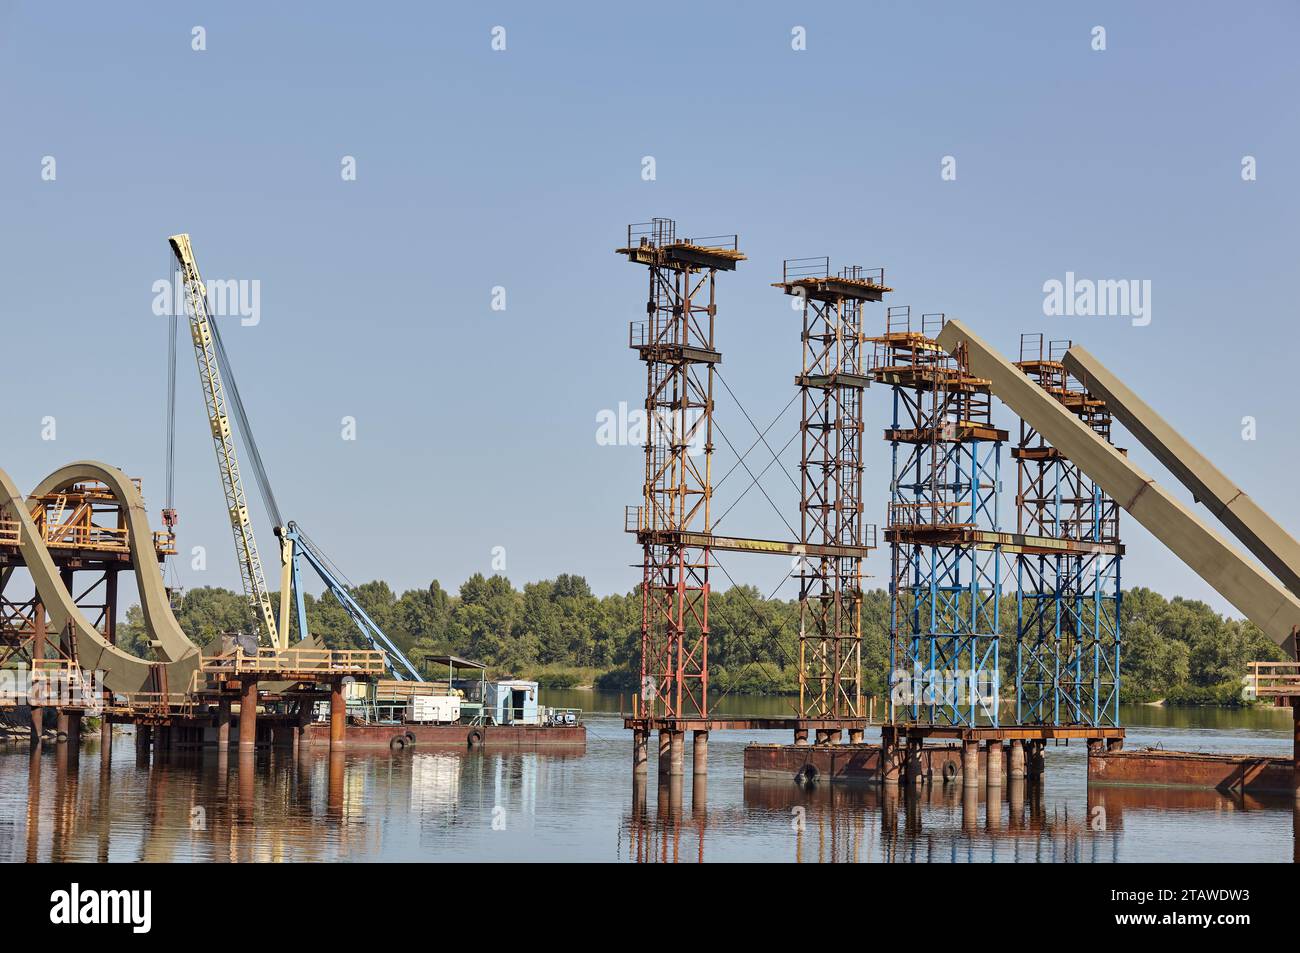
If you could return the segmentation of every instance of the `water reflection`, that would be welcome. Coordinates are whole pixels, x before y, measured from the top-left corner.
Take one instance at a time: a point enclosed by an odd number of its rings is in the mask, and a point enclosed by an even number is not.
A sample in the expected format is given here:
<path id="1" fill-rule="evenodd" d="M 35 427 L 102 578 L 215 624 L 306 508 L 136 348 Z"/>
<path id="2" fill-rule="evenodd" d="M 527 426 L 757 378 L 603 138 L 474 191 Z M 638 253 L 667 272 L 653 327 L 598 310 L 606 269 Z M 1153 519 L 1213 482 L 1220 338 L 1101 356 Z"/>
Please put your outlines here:
<path id="1" fill-rule="evenodd" d="M 742 780 L 742 751 L 751 736 L 718 732 L 710 741 L 710 773 L 660 779 L 654 767 L 638 780 L 631 771 L 631 739 L 612 718 L 596 722 L 586 749 L 550 751 L 412 749 L 335 753 L 306 746 L 245 751 L 134 751 L 131 734 L 120 734 L 111 747 L 90 738 L 81 752 L 62 745 L 0 748 L 0 860 L 247 862 L 369 860 L 618 860 L 666 863 L 708 861 L 871 862 L 988 861 L 1283 860 L 1300 858 L 1300 816 L 1291 797 L 1266 798 L 1187 789 L 1088 787 L 1084 775 L 1084 752 L 1077 748 L 1050 749 L 1044 781 L 1016 781 L 991 791 L 938 783 L 897 789 L 824 782 L 807 789 L 786 781 Z M 1198 747 L 1200 740 L 1166 734 L 1170 747 Z M 1278 733 L 1276 744 L 1289 747 L 1289 736 Z"/>
<path id="2" fill-rule="evenodd" d="M 681 777 L 659 784 L 640 778 L 633 781 L 632 806 L 622 825 L 632 861 L 644 863 L 710 859 L 710 825 L 724 833 L 748 822 L 788 828 L 785 859 L 799 863 L 992 861 L 997 862 L 1116 862 L 1126 859 L 1121 849 L 1126 817 L 1148 813 L 1198 817 L 1197 824 L 1208 828 L 1216 817 L 1252 812 L 1291 813 L 1293 859 L 1300 860 L 1300 806 L 1288 797 L 1271 798 L 1207 790 L 1089 786 L 1085 803 L 1076 807 L 1050 796 L 1044 781 L 1011 780 L 1003 788 L 966 788 L 957 784 L 889 787 L 858 784 L 824 783 L 807 787 L 790 782 L 750 779 L 743 784 L 743 807 L 709 811 L 706 778 L 696 779 L 691 812 L 683 814 Z M 656 800 L 653 811 L 646 806 L 653 787 Z"/>

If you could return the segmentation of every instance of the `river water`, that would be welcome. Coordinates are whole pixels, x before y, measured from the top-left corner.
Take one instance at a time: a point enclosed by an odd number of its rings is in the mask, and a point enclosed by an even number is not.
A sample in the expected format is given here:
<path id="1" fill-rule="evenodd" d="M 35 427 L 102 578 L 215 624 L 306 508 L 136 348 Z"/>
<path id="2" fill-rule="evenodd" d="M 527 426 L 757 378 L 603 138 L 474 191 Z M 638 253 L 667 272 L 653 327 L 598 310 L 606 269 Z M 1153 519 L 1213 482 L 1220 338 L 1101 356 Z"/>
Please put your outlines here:
<path id="1" fill-rule="evenodd" d="M 1048 747 L 1042 784 L 1009 784 L 995 803 L 941 785 L 893 794 L 868 786 L 824 783 L 807 791 L 785 781 L 744 782 L 741 755 L 747 742 L 789 742 L 788 732 L 712 733 L 707 781 L 658 785 L 652 762 L 648 782 L 638 787 L 631 776 L 631 735 L 621 727 L 618 696 L 590 692 L 543 691 L 543 704 L 584 708 L 589 731 L 585 750 L 544 752 L 425 750 L 348 752 L 332 760 L 327 753 L 258 752 L 251 760 L 209 752 L 159 754 L 152 765 L 138 764 L 130 731 L 120 728 L 107 760 L 93 738 L 76 758 L 60 745 L 33 756 L 25 745 L 0 746 L 0 861 L 442 861 L 446 860 L 681 861 L 1293 861 L 1299 820 L 1293 799 L 1227 795 L 1209 791 L 1087 787 L 1084 745 Z M 1289 710 L 1126 708 L 1127 747 L 1290 755 L 1292 726 Z M 783 699 L 725 699 L 717 713 L 791 714 Z"/>

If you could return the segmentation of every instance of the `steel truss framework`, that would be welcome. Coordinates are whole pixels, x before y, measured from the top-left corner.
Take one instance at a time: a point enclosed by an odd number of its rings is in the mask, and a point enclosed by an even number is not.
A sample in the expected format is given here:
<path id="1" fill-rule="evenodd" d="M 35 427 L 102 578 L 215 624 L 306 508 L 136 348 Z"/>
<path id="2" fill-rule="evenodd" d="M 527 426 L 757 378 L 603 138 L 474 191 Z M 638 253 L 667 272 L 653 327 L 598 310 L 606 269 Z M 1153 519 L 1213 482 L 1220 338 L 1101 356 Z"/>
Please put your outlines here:
<path id="1" fill-rule="evenodd" d="M 890 720 L 973 726 L 998 725 L 1002 546 L 975 539 L 972 531 L 999 531 L 1000 456 L 1006 434 L 992 426 L 988 382 L 970 376 L 961 360 L 950 358 L 933 340 L 945 321 L 942 314 L 923 315 L 914 328 L 910 307 L 890 307 L 884 335 L 871 339 L 875 346 L 872 362 L 875 379 L 892 385 L 893 417 L 885 438 L 891 442 L 892 474 L 887 536 L 891 545 L 892 575 L 890 585 Z"/>
<path id="2" fill-rule="evenodd" d="M 1019 440 L 1012 453 L 1017 462 L 1017 531 L 1082 544 L 1081 548 L 1052 554 L 1017 554 L 1016 559 L 1017 605 L 1016 646 L 1016 713 L 1018 723 L 1119 726 L 1121 566 L 1118 504 L 1069 460 L 1049 445 L 1033 427 L 1021 420 Z M 1085 421 L 1102 438 L 1110 441 L 1110 415 L 1104 404 L 1066 371 L 1061 359 L 1071 342 L 1045 341 L 1042 334 L 1021 335 L 1019 368 Z M 1107 553 L 1090 544 L 1109 544 Z"/>
<path id="3" fill-rule="evenodd" d="M 646 364 L 646 432 L 643 504 L 636 513 L 636 529 L 643 537 L 641 697 L 646 717 L 687 718 L 708 716 L 709 546 L 689 545 L 678 534 L 711 532 L 710 511 L 714 367 L 720 357 L 714 346 L 717 270 L 732 270 L 741 259 L 735 235 L 702 239 L 678 239 L 672 219 L 655 219 L 649 224 L 629 226 L 627 247 L 618 250 L 634 262 L 647 266 L 649 281 L 645 320 L 631 322 L 629 342 Z"/>
<path id="4" fill-rule="evenodd" d="M 801 543 L 854 548 L 875 545 L 873 525 L 869 537 L 863 518 L 863 392 L 868 383 L 863 358 L 862 303 L 880 301 L 885 290 L 883 270 L 849 266 L 832 275 L 829 258 L 786 260 L 780 288 L 802 300 L 802 369 L 795 381 L 801 396 Z M 804 718 L 861 717 L 863 708 L 861 662 L 862 556 L 857 554 L 808 556 L 799 560 L 799 716 Z"/>
<path id="5" fill-rule="evenodd" d="M 111 644 L 116 644 L 116 622 L 118 615 L 118 576 L 133 569 L 123 515 L 117 503 L 100 484 L 79 484 L 68 489 L 29 501 L 31 515 L 59 570 L 61 582 L 85 618 Z M 17 544 L 16 526 L 0 520 L 0 620 L 0 668 L 18 663 L 60 660 L 74 665 L 79 661 L 74 628 L 69 623 L 60 631 L 52 631 L 45 607 L 35 593 L 15 591 L 14 571 L 24 566 Z M 174 537 L 169 533 L 157 533 L 153 541 L 160 557 L 174 552 Z"/>

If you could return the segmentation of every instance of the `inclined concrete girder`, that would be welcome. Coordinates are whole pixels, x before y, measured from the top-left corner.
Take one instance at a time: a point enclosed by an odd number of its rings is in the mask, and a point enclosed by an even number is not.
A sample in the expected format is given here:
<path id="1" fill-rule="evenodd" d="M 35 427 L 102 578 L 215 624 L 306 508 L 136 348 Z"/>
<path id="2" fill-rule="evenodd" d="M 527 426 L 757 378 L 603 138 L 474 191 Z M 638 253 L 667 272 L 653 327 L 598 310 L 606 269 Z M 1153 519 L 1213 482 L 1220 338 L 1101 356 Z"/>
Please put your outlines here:
<path id="1" fill-rule="evenodd" d="M 1300 624 L 1300 599 L 1263 571 L 1065 407 L 959 321 L 950 320 L 938 336 L 938 343 L 952 355 L 964 349 L 971 374 L 991 381 L 991 391 L 1083 471 L 1187 565 L 1278 644 L 1295 656 L 1295 633 Z"/>
<path id="2" fill-rule="evenodd" d="M 92 461 L 81 461 L 61 468 L 44 479 L 31 494 L 41 496 L 82 481 L 97 480 L 106 485 L 124 511 L 128 540 L 146 627 L 160 660 L 166 664 L 168 691 L 185 692 L 200 662 L 200 651 L 183 632 L 171 612 L 143 500 L 131 480 L 114 467 Z M 152 664 L 113 645 L 85 618 L 61 580 L 60 575 L 31 516 L 26 500 L 6 472 L 0 469 L 0 511 L 6 511 L 19 525 L 19 546 L 25 564 L 52 623 L 50 632 L 57 633 L 70 623 L 75 631 L 78 660 L 81 670 L 103 672 L 106 688 L 117 693 L 152 690 Z"/>
<path id="3" fill-rule="evenodd" d="M 1300 595 L 1300 544 L 1147 404 L 1083 347 L 1071 346 L 1064 358 L 1064 366 L 1093 393 L 1104 399 L 1110 412 L 1117 419 L 1219 519 L 1241 543 L 1273 572 L 1292 593 Z"/>

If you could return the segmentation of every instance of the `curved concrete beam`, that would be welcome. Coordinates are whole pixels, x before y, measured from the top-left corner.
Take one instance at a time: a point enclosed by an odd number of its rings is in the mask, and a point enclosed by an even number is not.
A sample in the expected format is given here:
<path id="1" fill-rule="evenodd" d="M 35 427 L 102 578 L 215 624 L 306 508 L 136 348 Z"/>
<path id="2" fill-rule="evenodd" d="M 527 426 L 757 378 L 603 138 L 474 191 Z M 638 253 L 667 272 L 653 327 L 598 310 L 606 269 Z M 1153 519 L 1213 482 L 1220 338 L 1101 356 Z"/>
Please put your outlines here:
<path id="1" fill-rule="evenodd" d="M 199 667 L 199 650 L 185 635 L 171 612 L 143 502 L 132 481 L 115 468 L 90 460 L 67 465 L 44 479 L 32 493 L 38 497 L 82 481 L 98 480 L 108 487 L 125 513 L 129 545 L 146 626 L 160 658 L 166 664 L 168 691 L 180 693 L 188 689 L 191 675 Z M 63 584 L 58 571 L 31 516 L 27 502 L 6 472 L 0 469 L 0 511 L 6 511 L 19 525 L 19 545 L 26 566 L 56 632 L 71 624 L 75 632 L 79 666 L 84 670 L 103 672 L 106 688 L 118 693 L 152 690 L 152 664 L 108 643 L 100 632 L 86 619 Z"/>

